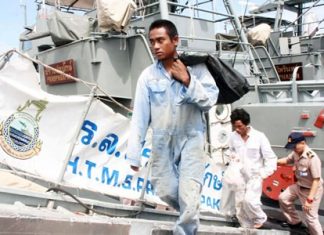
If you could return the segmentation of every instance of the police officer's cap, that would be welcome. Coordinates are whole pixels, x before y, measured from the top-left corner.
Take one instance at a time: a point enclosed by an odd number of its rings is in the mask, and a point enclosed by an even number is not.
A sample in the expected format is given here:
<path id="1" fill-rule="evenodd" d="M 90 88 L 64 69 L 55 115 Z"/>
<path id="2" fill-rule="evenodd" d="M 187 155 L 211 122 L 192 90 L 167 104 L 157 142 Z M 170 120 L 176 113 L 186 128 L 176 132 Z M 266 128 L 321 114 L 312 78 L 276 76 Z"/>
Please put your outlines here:
<path id="1" fill-rule="evenodd" d="M 305 137 L 304 137 L 303 133 L 299 132 L 292 132 L 288 137 L 288 141 L 286 145 L 285 144 L 285 148 L 290 149 L 294 149 L 297 143 L 302 142 L 300 141 L 305 141 Z"/>

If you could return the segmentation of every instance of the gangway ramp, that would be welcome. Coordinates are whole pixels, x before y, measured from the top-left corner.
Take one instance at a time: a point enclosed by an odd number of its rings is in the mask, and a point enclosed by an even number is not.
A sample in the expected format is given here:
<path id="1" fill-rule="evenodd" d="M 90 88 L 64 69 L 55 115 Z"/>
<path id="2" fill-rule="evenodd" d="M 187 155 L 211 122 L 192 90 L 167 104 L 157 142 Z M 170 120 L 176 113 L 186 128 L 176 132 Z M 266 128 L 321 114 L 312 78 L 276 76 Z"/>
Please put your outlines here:
<path id="1" fill-rule="evenodd" d="M 1 230 L 0 234 L 73 234 L 93 234 L 98 235 L 102 234 L 115 235 L 172 235 L 172 228 L 175 222 L 169 221 L 155 221 L 142 219 L 120 218 L 113 218 L 105 216 L 95 215 L 91 216 L 87 215 L 78 215 L 59 209 L 52 211 L 41 210 L 38 208 L 32 208 L 17 204 L 13 206 L 1 204 L 0 207 L 0 226 Z M 216 225 L 201 225 L 197 235 L 230 235 L 238 234 L 261 235 L 287 235 L 292 234 L 288 231 L 283 231 L 272 229 L 259 230 L 253 229 L 247 229 Z"/>
<path id="2" fill-rule="evenodd" d="M 91 234 L 98 235 L 102 234 L 115 235 L 172 235 L 172 229 L 180 213 L 170 210 L 162 210 L 146 204 L 142 207 L 136 206 L 125 205 L 118 199 L 92 192 L 62 187 L 62 192 L 52 191 L 48 191 L 49 186 L 34 179 L 32 181 L 26 177 L 22 177 L 2 171 L 0 185 L 0 234 L 70 234 L 87 235 Z M 200 218 L 200 225 L 198 235 L 242 234 L 265 235 L 272 235 L 307 234 L 300 231 L 293 231 L 285 230 L 277 223 L 267 223 L 265 229 L 246 229 L 239 227 L 237 223 L 230 219 L 219 215 L 201 213 Z M 69 194 L 75 195 L 79 201 L 71 198 Z M 85 208 L 82 204 L 86 205 L 93 210 Z M 67 194 L 61 193 L 65 191 L 69 193 Z"/>

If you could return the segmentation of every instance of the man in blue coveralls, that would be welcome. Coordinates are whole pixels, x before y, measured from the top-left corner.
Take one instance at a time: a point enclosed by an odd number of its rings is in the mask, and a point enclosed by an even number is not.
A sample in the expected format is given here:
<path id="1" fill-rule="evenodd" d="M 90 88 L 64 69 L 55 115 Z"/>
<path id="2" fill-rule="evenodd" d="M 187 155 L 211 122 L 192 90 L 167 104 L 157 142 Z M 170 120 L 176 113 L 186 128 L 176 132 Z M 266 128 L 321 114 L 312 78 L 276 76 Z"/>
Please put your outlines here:
<path id="1" fill-rule="evenodd" d="M 202 188 L 205 162 L 204 146 L 205 140 L 204 135 L 206 128 L 203 112 L 207 111 L 216 103 L 219 91 L 214 80 L 204 64 L 187 67 L 177 58 L 178 54 L 176 50 L 179 40 L 177 29 L 173 23 L 167 20 L 157 20 L 150 25 L 149 32 L 149 40 L 157 61 L 145 69 L 140 76 L 137 83 L 131 126 L 131 131 L 128 146 L 127 156 L 132 169 L 138 171 L 141 164 L 141 150 L 149 125 L 152 129 L 152 182 L 157 193 L 161 199 L 180 211 L 180 215 L 174 228 L 174 234 L 181 235 L 196 235 L 199 222 L 199 213 L 200 195 Z"/>

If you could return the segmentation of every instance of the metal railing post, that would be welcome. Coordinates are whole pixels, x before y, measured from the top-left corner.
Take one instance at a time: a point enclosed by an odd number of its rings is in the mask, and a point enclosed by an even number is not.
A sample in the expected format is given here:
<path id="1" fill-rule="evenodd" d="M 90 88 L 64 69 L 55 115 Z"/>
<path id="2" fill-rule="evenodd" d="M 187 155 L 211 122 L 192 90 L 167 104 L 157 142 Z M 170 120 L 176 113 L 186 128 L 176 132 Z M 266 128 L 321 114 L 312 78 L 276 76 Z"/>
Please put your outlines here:
<path id="1" fill-rule="evenodd" d="M 143 188 L 142 188 L 139 200 L 141 202 L 141 206 L 145 200 L 144 201 L 145 192 L 147 185 L 149 175 L 151 170 L 152 164 L 152 157 L 150 157 L 147 164 L 147 172 L 146 172 L 143 184 Z"/>
<path id="2" fill-rule="evenodd" d="M 161 18 L 164 19 L 168 20 L 169 19 L 168 6 L 168 2 L 164 0 L 159 0 L 160 8 Z"/>
<path id="3" fill-rule="evenodd" d="M 68 151 L 64 160 L 64 162 L 58 178 L 58 183 L 61 183 L 63 179 L 66 168 L 71 157 L 74 149 L 75 143 L 76 143 L 78 138 L 81 131 L 82 126 L 85 119 L 88 113 L 94 97 L 95 91 L 96 93 L 97 86 L 93 86 L 95 87 L 92 87 L 89 99 L 87 102 L 81 118 L 78 124 L 78 127 L 75 134 L 73 138 L 73 142 L 70 145 L 68 149 Z"/>
<path id="4" fill-rule="evenodd" d="M 298 66 L 294 68 L 292 76 L 292 101 L 293 103 L 297 103 L 298 101 L 298 95 L 297 80 L 296 82 L 297 77 L 297 73 L 298 71 L 301 67 L 302 66 Z"/>

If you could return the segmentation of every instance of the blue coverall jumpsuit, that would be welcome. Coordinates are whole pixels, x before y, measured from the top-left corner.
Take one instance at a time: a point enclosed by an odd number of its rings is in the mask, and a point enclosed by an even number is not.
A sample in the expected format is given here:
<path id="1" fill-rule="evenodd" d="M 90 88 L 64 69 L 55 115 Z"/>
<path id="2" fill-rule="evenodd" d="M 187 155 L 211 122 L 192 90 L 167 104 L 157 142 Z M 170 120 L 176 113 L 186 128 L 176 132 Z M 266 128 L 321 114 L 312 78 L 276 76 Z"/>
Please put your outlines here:
<path id="1" fill-rule="evenodd" d="M 219 91 L 212 77 L 204 64 L 196 65 L 187 69 L 190 75 L 190 83 L 188 87 L 185 86 L 171 77 L 164 68 L 162 63 L 157 61 L 143 71 L 137 83 L 136 93 L 132 118 L 131 131 L 128 144 L 127 158 L 131 165 L 136 166 L 140 166 L 140 161 L 142 145 L 145 139 L 148 127 L 152 127 L 152 168 L 151 172 L 152 176 L 151 180 L 157 194 L 161 199 L 180 211 L 180 216 L 174 228 L 174 234 L 183 234 L 187 235 L 196 234 L 199 222 L 199 207 L 200 197 L 204 172 L 205 156 L 204 151 L 205 129 L 205 121 L 203 112 L 208 110 L 216 103 Z"/>

